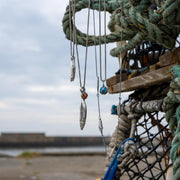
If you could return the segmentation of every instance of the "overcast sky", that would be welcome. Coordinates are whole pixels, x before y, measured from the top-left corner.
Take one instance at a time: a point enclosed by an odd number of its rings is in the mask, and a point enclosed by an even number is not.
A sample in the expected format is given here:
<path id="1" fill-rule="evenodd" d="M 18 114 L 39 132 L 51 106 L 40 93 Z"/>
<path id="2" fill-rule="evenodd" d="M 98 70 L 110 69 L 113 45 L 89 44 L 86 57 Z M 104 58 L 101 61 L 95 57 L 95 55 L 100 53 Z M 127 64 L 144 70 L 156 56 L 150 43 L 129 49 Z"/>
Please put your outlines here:
<path id="1" fill-rule="evenodd" d="M 96 81 L 93 50 L 92 47 L 89 51 L 87 77 L 87 91 L 89 95 L 87 101 L 88 114 L 86 126 L 82 132 L 80 129 L 79 120 L 80 97 L 78 75 L 73 83 L 69 82 L 70 66 L 69 42 L 66 38 L 62 30 L 62 20 L 68 1 L 60 0 L 1 0 L 0 3 L 0 90 L 0 132 L 44 132 L 48 135 L 99 135 L 98 126 L 98 120 L 96 94 Z M 118 95 L 101 96 L 101 110 L 104 127 L 104 135 L 111 135 L 117 122 L 117 117 L 110 114 L 111 106 L 118 103 Z M 112 76 L 118 69 L 118 62 L 116 58 L 108 56 L 108 77 Z M 86 27 L 87 19 L 86 15 L 81 16 L 82 13 L 76 16 L 79 23 L 80 28 L 83 32 Z M 85 48 L 79 47 L 81 64 L 83 66 L 85 54 Z M 116 45 L 108 45 L 108 55 L 109 50 Z"/>

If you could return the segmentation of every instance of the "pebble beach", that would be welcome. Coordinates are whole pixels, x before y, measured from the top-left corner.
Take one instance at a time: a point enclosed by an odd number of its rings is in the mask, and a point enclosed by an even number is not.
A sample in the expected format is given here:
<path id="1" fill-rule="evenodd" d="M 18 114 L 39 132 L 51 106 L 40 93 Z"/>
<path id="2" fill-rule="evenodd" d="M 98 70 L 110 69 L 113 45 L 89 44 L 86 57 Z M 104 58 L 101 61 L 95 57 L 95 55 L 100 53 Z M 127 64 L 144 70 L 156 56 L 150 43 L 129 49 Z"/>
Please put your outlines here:
<path id="1" fill-rule="evenodd" d="M 15 158 L 9 157 L 0 157 L 0 180 L 94 180 L 97 178 L 102 178 L 104 174 L 105 162 L 105 155 L 80 155 L 78 156 L 43 156 L 31 158 L 13 157 Z"/>

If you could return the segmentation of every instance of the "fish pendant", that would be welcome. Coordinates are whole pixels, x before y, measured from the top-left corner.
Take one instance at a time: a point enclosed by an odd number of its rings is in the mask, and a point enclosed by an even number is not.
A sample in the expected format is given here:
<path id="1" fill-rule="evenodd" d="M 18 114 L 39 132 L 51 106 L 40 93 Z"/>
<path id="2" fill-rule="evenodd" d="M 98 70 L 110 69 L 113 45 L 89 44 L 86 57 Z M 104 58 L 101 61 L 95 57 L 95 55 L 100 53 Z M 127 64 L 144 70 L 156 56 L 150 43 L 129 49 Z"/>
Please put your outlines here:
<path id="1" fill-rule="evenodd" d="M 73 80 L 74 82 L 76 69 L 75 64 L 75 58 L 73 55 L 71 58 L 71 70 L 70 74 L 71 72 L 70 77 L 70 81 L 72 82 Z"/>
<path id="2" fill-rule="evenodd" d="M 99 78 L 97 78 L 97 92 L 99 92 Z"/>
<path id="3" fill-rule="evenodd" d="M 99 118 L 98 126 L 101 133 L 102 135 L 103 133 L 103 126 L 101 118 Z"/>
<path id="4" fill-rule="evenodd" d="M 84 127 L 85 126 L 87 113 L 87 108 L 85 100 L 82 99 L 80 109 L 80 127 L 82 131 Z"/>

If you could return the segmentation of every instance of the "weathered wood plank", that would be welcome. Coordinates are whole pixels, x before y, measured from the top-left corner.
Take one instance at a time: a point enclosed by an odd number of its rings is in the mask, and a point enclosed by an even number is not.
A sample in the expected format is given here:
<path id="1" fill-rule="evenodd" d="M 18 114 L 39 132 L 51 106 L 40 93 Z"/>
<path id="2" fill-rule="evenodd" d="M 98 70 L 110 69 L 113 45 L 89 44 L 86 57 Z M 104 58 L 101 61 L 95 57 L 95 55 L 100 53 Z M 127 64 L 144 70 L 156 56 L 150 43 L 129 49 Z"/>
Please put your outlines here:
<path id="1" fill-rule="evenodd" d="M 177 49 L 165 53 L 164 55 L 160 56 L 159 62 L 151 67 L 149 72 L 146 71 L 138 76 L 138 74 L 134 72 L 131 76 L 130 74 L 127 81 L 127 77 L 123 76 L 122 79 L 121 88 L 122 86 L 122 92 L 131 91 L 137 89 L 151 86 L 156 84 L 161 83 L 168 81 L 170 81 L 170 75 L 168 74 L 169 68 L 175 64 L 180 64 L 180 48 L 177 48 Z M 107 79 L 108 92 L 111 93 L 117 93 L 120 91 L 119 86 L 120 88 L 120 84 L 119 75 L 114 76 L 114 77 Z M 156 68 L 160 68 L 161 69 L 156 69 Z"/>
<path id="2" fill-rule="evenodd" d="M 121 84 L 121 92 L 125 92 L 134 90 L 136 89 L 148 87 L 156 84 L 170 81 L 171 77 L 169 73 L 168 72 L 171 66 L 175 65 L 174 64 L 172 65 L 168 65 L 170 66 L 163 67 L 160 69 L 155 70 L 139 76 L 137 76 L 131 79 L 123 81 Z M 110 94 L 115 93 L 119 93 L 120 91 L 120 83 L 118 83 L 114 85 L 108 87 L 108 91 Z"/>
<path id="3" fill-rule="evenodd" d="M 116 84 L 120 82 L 120 75 L 116 75 L 106 80 L 106 83 L 108 87 Z M 128 77 L 126 73 L 122 74 L 122 81 L 127 80 Z"/>
<path id="4" fill-rule="evenodd" d="M 143 72 L 140 74 L 136 71 L 138 70 L 134 70 L 132 74 L 128 75 L 125 73 L 122 74 L 122 76 L 121 81 L 125 81 L 126 80 L 134 77 L 140 75 L 147 73 L 149 70 L 147 70 Z M 106 80 L 106 83 L 108 87 L 112 86 L 120 82 L 120 75 L 116 75 Z"/>
<path id="5" fill-rule="evenodd" d="M 173 51 L 166 52 L 164 55 L 160 56 L 159 60 L 159 64 L 161 67 L 176 63 L 179 63 L 180 59 L 180 48 L 178 48 Z"/>

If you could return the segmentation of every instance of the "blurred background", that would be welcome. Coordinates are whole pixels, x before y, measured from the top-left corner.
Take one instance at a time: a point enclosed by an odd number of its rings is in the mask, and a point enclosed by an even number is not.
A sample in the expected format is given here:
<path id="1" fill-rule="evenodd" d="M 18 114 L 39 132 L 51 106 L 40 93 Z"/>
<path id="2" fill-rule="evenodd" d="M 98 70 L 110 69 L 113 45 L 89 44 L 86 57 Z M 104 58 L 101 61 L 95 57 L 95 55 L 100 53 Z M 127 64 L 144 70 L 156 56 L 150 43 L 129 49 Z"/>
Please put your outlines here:
<path id="1" fill-rule="evenodd" d="M 64 135 L 68 136 L 75 135 L 88 135 L 90 136 L 99 135 L 97 122 L 98 120 L 96 94 L 96 82 L 94 52 L 94 47 L 89 47 L 86 87 L 88 95 L 87 103 L 88 111 L 87 123 L 83 131 L 80 131 L 79 122 L 79 109 L 81 100 L 80 97 L 78 73 L 74 82 L 70 83 L 70 52 L 69 41 L 66 39 L 62 29 L 62 20 L 68 1 L 52 0 L 51 2 L 47 0 L 36 0 L 29 1 L 13 0 L 2 0 L 0 3 L 0 57 L 0 81 L 1 85 L 0 92 L 0 116 L 1 132 L 44 132 L 48 135 Z M 111 105 L 118 103 L 117 95 L 107 95 L 101 97 L 101 110 L 104 127 L 104 135 L 111 135 L 117 119 L 110 115 Z M 107 48 L 107 62 L 107 77 L 111 77 L 118 69 L 118 60 L 110 56 L 109 51 L 117 44 L 110 44 Z M 76 14 L 76 20 L 78 28 L 86 33 L 87 21 L 87 11 L 85 10 Z M 85 51 L 84 47 L 79 46 L 79 50 L 82 75 L 84 70 Z M 90 21 L 90 35 L 93 30 Z M 107 24 L 110 15 L 107 13 Z M 92 16 L 89 18 L 92 20 Z"/>
<path id="2" fill-rule="evenodd" d="M 89 47 L 86 86 L 88 95 L 87 104 L 88 111 L 86 124 L 83 131 L 80 130 L 79 119 L 81 98 L 80 97 L 78 73 L 74 82 L 70 84 L 70 42 L 66 39 L 62 29 L 62 20 L 68 1 L 56 0 L 48 1 L 50 0 L 0 0 L 0 82 L 1 86 L 0 91 L 0 130 L 1 134 L 0 139 L 0 179 L 4 180 L 29 179 L 49 179 L 53 180 L 58 179 L 93 179 L 97 176 L 102 176 L 105 165 L 105 152 L 104 148 L 98 127 L 98 113 L 96 95 L 96 81 L 94 51 L 94 47 Z M 111 115 L 111 106 L 118 103 L 118 95 L 108 95 L 100 97 L 101 113 L 107 144 L 117 122 L 117 118 Z M 118 69 L 118 59 L 110 57 L 109 52 L 117 44 L 107 45 L 107 77 L 111 77 Z M 76 15 L 76 22 L 79 29 L 86 33 L 87 23 L 87 10 L 84 10 Z M 82 75 L 84 71 L 85 48 L 79 46 L 79 50 Z M 90 28 L 90 34 L 93 34 L 92 19 L 91 15 Z M 104 21 L 102 18 L 102 35 L 104 32 Z M 71 169 L 65 172 L 65 164 Z M 124 93 L 123 99 L 127 98 L 128 94 Z M 107 22 L 108 24 L 110 14 L 107 14 Z M 94 157 L 88 158 L 91 154 Z M 98 16 L 96 12 L 96 20 Z"/>

